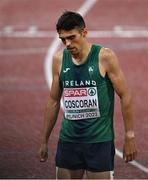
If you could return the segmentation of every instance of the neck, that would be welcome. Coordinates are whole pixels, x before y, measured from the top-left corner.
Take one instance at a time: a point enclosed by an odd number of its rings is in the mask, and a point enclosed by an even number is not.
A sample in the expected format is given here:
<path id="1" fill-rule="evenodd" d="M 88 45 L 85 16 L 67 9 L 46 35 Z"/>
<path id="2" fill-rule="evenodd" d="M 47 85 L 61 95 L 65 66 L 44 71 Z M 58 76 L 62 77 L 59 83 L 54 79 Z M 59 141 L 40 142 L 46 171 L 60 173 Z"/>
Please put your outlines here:
<path id="1" fill-rule="evenodd" d="M 78 65 L 83 64 L 87 58 L 88 55 L 90 51 L 92 44 L 91 44 L 87 42 L 87 43 L 84 44 L 84 46 L 82 46 L 81 50 L 78 54 L 72 55 L 73 62 Z"/>

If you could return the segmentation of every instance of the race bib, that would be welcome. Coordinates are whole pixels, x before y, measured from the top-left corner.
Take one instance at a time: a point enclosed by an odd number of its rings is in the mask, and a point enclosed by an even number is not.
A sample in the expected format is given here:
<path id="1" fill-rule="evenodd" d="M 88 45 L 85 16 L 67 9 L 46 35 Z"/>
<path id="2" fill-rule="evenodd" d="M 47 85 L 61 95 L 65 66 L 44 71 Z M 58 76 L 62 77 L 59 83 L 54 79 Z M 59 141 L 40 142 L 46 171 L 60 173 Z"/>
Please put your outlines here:
<path id="1" fill-rule="evenodd" d="M 86 88 L 64 88 L 64 106 L 65 118 L 69 119 L 70 120 L 79 120 L 84 119 L 95 118 L 100 117 L 99 103 L 97 94 L 97 88 L 95 87 L 90 87 Z"/>

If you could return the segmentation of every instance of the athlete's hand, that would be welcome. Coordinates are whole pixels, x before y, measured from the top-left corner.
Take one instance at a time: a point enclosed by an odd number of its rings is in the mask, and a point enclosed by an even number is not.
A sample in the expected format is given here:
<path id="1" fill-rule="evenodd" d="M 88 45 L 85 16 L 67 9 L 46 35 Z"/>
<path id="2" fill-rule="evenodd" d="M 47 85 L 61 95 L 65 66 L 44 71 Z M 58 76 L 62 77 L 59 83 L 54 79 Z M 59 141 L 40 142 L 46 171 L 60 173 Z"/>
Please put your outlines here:
<path id="1" fill-rule="evenodd" d="M 123 148 L 123 160 L 124 158 L 125 162 L 127 162 L 131 161 L 135 159 L 137 155 L 137 152 L 135 142 L 135 138 L 133 137 L 131 138 L 127 137 L 126 136 L 125 141 Z"/>
<path id="2" fill-rule="evenodd" d="M 41 144 L 41 146 L 38 153 L 39 154 L 40 162 L 45 162 L 48 158 L 48 145 L 46 144 Z"/>

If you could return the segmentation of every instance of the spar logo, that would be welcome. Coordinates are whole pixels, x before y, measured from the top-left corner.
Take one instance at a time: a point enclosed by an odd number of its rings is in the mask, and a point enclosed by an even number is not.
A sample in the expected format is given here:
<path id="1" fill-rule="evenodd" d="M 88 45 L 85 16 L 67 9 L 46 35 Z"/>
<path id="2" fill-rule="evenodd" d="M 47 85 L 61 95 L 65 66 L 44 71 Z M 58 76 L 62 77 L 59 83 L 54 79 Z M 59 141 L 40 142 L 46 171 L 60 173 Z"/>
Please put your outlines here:
<path id="1" fill-rule="evenodd" d="M 82 97 L 91 96 L 95 96 L 96 94 L 96 89 L 94 88 L 65 88 L 64 91 L 64 97 Z"/>
<path id="2" fill-rule="evenodd" d="M 88 89 L 88 93 L 90 96 L 94 96 L 96 93 L 96 89 L 94 88 L 90 88 Z"/>
<path id="3" fill-rule="evenodd" d="M 87 90 L 87 88 L 65 88 L 64 91 L 64 97 L 83 97 L 88 95 Z"/>

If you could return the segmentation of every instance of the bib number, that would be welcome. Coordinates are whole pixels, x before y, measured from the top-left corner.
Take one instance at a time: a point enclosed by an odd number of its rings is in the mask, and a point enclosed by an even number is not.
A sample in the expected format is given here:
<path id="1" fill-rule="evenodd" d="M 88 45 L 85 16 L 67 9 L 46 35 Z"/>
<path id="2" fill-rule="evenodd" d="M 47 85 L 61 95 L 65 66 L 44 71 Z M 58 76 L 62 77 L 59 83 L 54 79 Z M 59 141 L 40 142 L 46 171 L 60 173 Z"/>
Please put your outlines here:
<path id="1" fill-rule="evenodd" d="M 95 87 L 90 87 L 88 88 L 65 88 L 64 91 L 64 106 L 65 118 L 69 119 L 70 120 L 78 120 L 85 119 L 101 117 L 100 116 L 99 106 L 97 88 Z"/>

